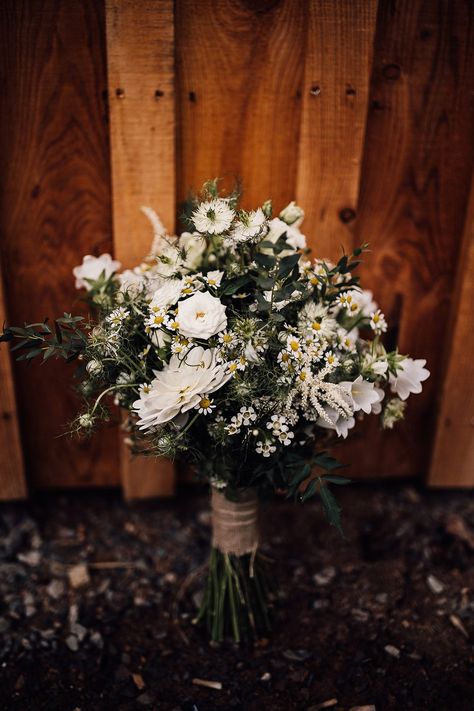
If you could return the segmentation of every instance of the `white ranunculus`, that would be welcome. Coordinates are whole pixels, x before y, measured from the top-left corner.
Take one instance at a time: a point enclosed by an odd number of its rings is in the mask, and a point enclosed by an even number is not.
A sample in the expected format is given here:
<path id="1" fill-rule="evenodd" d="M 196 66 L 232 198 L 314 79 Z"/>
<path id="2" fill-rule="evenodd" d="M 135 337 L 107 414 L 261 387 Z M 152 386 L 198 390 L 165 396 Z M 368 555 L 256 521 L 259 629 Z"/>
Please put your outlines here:
<path id="1" fill-rule="evenodd" d="M 284 221 L 287 225 L 291 225 L 295 227 L 299 227 L 302 222 L 304 218 L 304 212 L 302 208 L 296 205 L 295 201 L 292 201 L 280 212 L 279 216 L 280 220 Z"/>
<path id="2" fill-rule="evenodd" d="M 352 405 L 354 412 L 361 410 L 367 414 L 371 412 L 374 404 L 379 402 L 379 395 L 376 391 L 374 383 L 364 380 L 360 374 L 354 382 L 346 381 L 341 382 L 340 384 L 347 392 L 349 400 Z"/>
<path id="3" fill-rule="evenodd" d="M 206 240 L 197 232 L 193 233 L 185 232 L 180 235 L 178 244 L 180 249 L 184 250 L 185 254 L 185 259 L 183 265 L 184 269 L 193 271 L 198 270 L 202 262 L 202 257 L 206 247 Z"/>
<path id="4" fill-rule="evenodd" d="M 411 393 L 417 394 L 422 391 L 422 387 L 421 383 L 429 377 L 430 371 L 424 367 L 426 364 L 426 359 L 419 359 L 415 360 L 411 358 L 406 358 L 397 366 L 397 376 L 390 375 L 390 382 L 391 390 L 397 394 L 402 400 L 406 400 Z"/>
<path id="5" fill-rule="evenodd" d="M 90 255 L 84 256 L 82 264 L 73 268 L 73 274 L 76 278 L 75 286 L 78 289 L 84 288 L 90 290 L 91 286 L 85 279 L 96 280 L 104 273 L 106 278 L 110 277 L 114 273 L 122 267 L 119 261 L 113 260 L 110 254 L 107 253 L 97 257 Z"/>
<path id="6" fill-rule="evenodd" d="M 182 279 L 166 278 L 161 280 L 160 284 L 153 294 L 150 304 L 150 308 L 154 307 L 165 310 L 176 303 L 180 297 L 183 286 Z"/>
<path id="7" fill-rule="evenodd" d="M 167 367 L 161 371 L 154 371 L 155 377 L 151 383 L 147 392 L 142 392 L 140 398 L 134 402 L 133 407 L 139 418 L 138 425 L 140 429 L 145 430 L 163 424 L 188 411 L 197 405 L 204 394 L 211 394 L 223 386 L 231 376 L 227 371 L 227 366 L 216 362 L 214 349 L 205 349 L 201 347 L 193 347 L 184 358 L 173 355 Z"/>
<path id="8" fill-rule="evenodd" d="M 183 336 L 194 338 L 207 339 L 225 329 L 227 325 L 227 319 L 225 307 L 218 298 L 213 296 L 208 292 L 197 292 L 189 298 L 178 303 L 177 317 L 176 318 L 179 324 L 179 331 Z"/>

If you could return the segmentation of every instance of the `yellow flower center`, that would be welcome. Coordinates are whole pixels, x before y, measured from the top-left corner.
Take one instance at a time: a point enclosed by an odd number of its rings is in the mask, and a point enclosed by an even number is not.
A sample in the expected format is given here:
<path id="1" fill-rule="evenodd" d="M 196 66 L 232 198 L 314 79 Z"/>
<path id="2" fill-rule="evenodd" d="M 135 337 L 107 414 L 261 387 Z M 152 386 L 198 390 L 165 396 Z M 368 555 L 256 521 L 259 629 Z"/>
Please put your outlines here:
<path id="1" fill-rule="evenodd" d="M 197 319 L 200 318 L 204 318 L 206 314 L 205 313 L 204 311 L 197 311 L 195 315 Z"/>
<path id="2" fill-rule="evenodd" d="M 313 330 L 317 331 L 321 330 L 321 323 L 320 323 L 316 321 L 312 323 L 312 326 Z"/>
<path id="3" fill-rule="evenodd" d="M 291 350 L 296 351 L 299 349 L 299 343 L 296 341 L 291 341 L 290 345 L 291 349 Z"/>
<path id="4" fill-rule="evenodd" d="M 199 404 L 201 408 L 206 409 L 211 405 L 211 400 L 205 397 L 201 399 Z"/>
<path id="5" fill-rule="evenodd" d="M 237 369 L 237 364 L 235 363 L 231 363 L 229 366 L 229 372 L 235 372 Z"/>

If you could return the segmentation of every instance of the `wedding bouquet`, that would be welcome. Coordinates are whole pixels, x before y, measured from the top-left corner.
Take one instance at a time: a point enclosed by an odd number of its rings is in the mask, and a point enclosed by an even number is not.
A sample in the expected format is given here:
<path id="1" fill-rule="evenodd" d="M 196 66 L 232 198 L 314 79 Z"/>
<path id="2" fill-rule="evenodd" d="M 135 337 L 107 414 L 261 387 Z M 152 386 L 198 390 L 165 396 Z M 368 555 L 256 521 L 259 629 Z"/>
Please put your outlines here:
<path id="1" fill-rule="evenodd" d="M 84 290 L 94 316 L 93 321 L 67 314 L 55 321 L 6 328 L 2 340 L 19 340 L 12 348 L 20 351 L 20 359 L 60 357 L 79 360 L 80 391 L 85 405 L 70 429 L 90 433 L 100 421 L 109 419 L 112 400 L 126 412 L 127 440 L 134 452 L 187 460 L 212 490 L 213 535 L 207 587 L 198 619 L 204 621 L 213 641 L 231 635 L 236 641 L 267 633 L 270 623 L 267 610 L 271 584 L 258 548 L 258 499 L 275 492 L 301 503 L 318 495 L 331 524 L 340 528 L 340 511 L 329 486 L 349 481 L 335 473 L 340 465 L 326 452 L 337 438 L 345 438 L 363 415 L 379 414 L 383 427 L 390 428 L 403 417 L 408 395 L 421 392 L 421 384 L 429 375 L 424 362 L 384 349 L 383 336 L 388 324 L 369 291 L 361 291 L 353 274 L 365 245 L 335 263 L 311 257 L 300 227 L 305 213 L 293 201 L 275 218 L 270 201 L 250 212 L 238 208 L 238 192 L 222 198 L 215 180 L 206 183 L 200 196 L 189 199 L 183 218 L 189 231 L 170 237 L 151 208 L 142 208 L 153 225 L 154 239 L 149 257 L 135 269 L 119 272 L 121 265 L 109 255 L 87 256 L 74 271 L 77 288 Z"/>

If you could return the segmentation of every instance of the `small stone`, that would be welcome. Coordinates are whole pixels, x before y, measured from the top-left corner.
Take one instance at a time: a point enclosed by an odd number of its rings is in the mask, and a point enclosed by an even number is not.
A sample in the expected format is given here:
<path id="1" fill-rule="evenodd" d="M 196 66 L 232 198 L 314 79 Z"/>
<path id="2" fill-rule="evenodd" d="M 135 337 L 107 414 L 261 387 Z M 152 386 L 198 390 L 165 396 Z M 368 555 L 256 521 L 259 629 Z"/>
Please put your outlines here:
<path id="1" fill-rule="evenodd" d="M 46 591 L 49 596 L 55 600 L 58 600 L 64 593 L 64 584 L 61 580 L 55 579 L 50 582 L 51 583 L 47 586 Z"/>
<path id="2" fill-rule="evenodd" d="M 444 589 L 444 584 L 438 579 L 433 575 L 429 574 L 427 578 L 427 584 L 432 593 L 436 594 L 440 594 Z"/>
<path id="3" fill-rule="evenodd" d="M 369 614 L 367 611 L 357 608 L 353 608 L 351 611 L 353 617 L 357 620 L 361 622 L 367 622 L 369 618 Z"/>
<path id="4" fill-rule="evenodd" d="M 69 608 L 68 617 L 69 623 L 72 627 L 77 621 L 79 616 L 79 608 L 77 604 L 72 604 Z"/>
<path id="5" fill-rule="evenodd" d="M 204 526 L 209 527 L 211 526 L 212 520 L 212 516 L 211 511 L 207 510 L 206 510 L 199 512 L 199 513 L 197 517 L 199 523 Z"/>
<path id="6" fill-rule="evenodd" d="M 376 603 L 377 602 L 380 604 L 384 605 L 387 603 L 388 599 L 388 594 L 386 593 L 380 593 L 375 596 Z M 359 707 L 362 708 L 364 707 Z M 366 707 L 369 708 L 371 707 Z"/>
<path id="7" fill-rule="evenodd" d="M 328 585 L 334 578 L 336 574 L 336 569 L 332 566 L 328 566 L 324 568 L 319 572 L 313 575 L 313 579 L 317 585 L 322 586 Z"/>
<path id="8" fill-rule="evenodd" d="M 133 673 L 132 676 L 133 681 L 135 685 L 139 690 L 143 690 L 144 689 L 146 685 L 144 680 L 141 674 L 137 673 Z"/>
<path id="9" fill-rule="evenodd" d="M 146 706 L 151 705 L 154 703 L 154 696 L 147 692 L 144 692 L 144 693 L 138 696 L 136 700 L 139 703 Z"/>
<path id="10" fill-rule="evenodd" d="M 18 560 L 32 567 L 38 566 L 41 560 L 41 555 L 39 551 L 35 550 L 31 550 L 26 553 L 21 553 L 17 555 Z"/>
<path id="11" fill-rule="evenodd" d="M 175 573 L 173 572 L 169 572 L 165 574 L 164 579 L 165 582 L 172 584 L 176 583 L 177 579 L 177 577 Z"/>
<path id="12" fill-rule="evenodd" d="M 90 582 L 90 578 L 87 566 L 83 562 L 72 567 L 68 572 L 68 576 L 69 582 L 72 588 L 76 589 L 89 584 Z"/>
<path id="13" fill-rule="evenodd" d="M 4 633 L 9 629 L 10 625 L 9 621 L 3 617 L 1 617 L 0 620 L 0 634 L 3 633 Z"/>
<path id="14" fill-rule="evenodd" d="M 362 706 L 354 706 L 349 709 L 349 711 L 376 711 L 376 709 L 375 705 L 364 705 Z"/>
<path id="15" fill-rule="evenodd" d="M 81 642 L 83 641 L 87 633 L 87 628 L 86 628 L 82 625 L 78 623 L 75 623 L 70 626 L 71 633 L 77 637 L 80 643 Z"/>
<path id="16" fill-rule="evenodd" d="M 271 675 L 269 672 L 265 672 L 261 677 L 260 681 L 267 682 L 271 680 Z"/>
<path id="17" fill-rule="evenodd" d="M 308 708 L 307 711 L 319 711 L 323 709 L 330 708 L 337 705 L 338 701 L 337 698 L 333 698 L 325 701 L 316 705 L 314 705 Z"/>
<path id="18" fill-rule="evenodd" d="M 398 658 L 400 657 L 400 650 L 396 647 L 392 645 L 385 645 L 384 650 L 391 656 Z"/>
<path id="19" fill-rule="evenodd" d="M 327 608 L 329 604 L 328 600 L 322 599 L 317 599 L 319 600 L 314 600 L 312 606 L 314 610 L 320 610 L 325 609 Z"/>
<path id="20" fill-rule="evenodd" d="M 77 637 L 74 635 L 70 635 L 66 638 L 65 642 L 67 646 L 71 651 L 76 652 L 78 651 L 79 647 L 79 643 Z"/>
<path id="21" fill-rule="evenodd" d="M 102 636 L 97 630 L 90 635 L 90 641 L 99 649 L 103 649 L 104 644 Z"/>

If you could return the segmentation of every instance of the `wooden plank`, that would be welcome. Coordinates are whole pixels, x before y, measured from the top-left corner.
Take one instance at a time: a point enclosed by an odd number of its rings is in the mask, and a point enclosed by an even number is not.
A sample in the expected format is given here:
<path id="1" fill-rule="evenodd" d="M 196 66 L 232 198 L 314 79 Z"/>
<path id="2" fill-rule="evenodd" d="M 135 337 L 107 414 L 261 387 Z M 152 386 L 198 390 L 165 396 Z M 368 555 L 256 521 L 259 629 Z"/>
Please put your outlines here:
<path id="1" fill-rule="evenodd" d="M 0 501 L 25 498 L 27 491 L 22 450 L 20 436 L 10 355 L 5 344 L 1 344 L 0 353 L 0 381 L 1 385 L 0 392 Z M 7 321 L 3 293 L 3 287 L 0 269 L 0 325 Z"/>
<path id="2" fill-rule="evenodd" d="M 127 267 L 137 266 L 149 251 L 152 238 L 150 226 L 140 212 L 140 206 L 145 205 L 155 208 L 170 233 L 175 229 L 175 150 L 174 89 L 174 24 L 172 0 L 148 0 L 141 2 L 134 0 L 106 0 L 107 56 L 110 105 L 110 133 L 113 197 L 114 242 L 115 256 Z M 121 449 L 121 477 L 126 498 L 142 498 L 156 495 L 165 496 L 173 493 L 175 485 L 174 466 L 168 461 L 142 457 L 131 457 L 125 446 Z"/>
<path id="3" fill-rule="evenodd" d="M 361 272 L 363 283 L 373 290 L 391 325 L 386 341 L 390 346 L 398 339 L 400 350 L 418 358 L 427 358 L 431 376 L 424 384 L 423 393 L 409 399 L 406 423 L 390 432 L 379 433 L 376 421 L 365 430 L 368 438 L 360 440 L 348 459 L 356 462 L 351 473 L 366 476 L 419 476 L 427 473 L 436 415 L 436 397 L 440 386 L 444 347 L 474 158 L 474 4 L 456 0 L 449 3 L 418 0 L 380 0 L 366 141 L 355 235 L 357 242 L 368 241 L 373 251 L 365 259 Z"/>
<path id="4" fill-rule="evenodd" d="M 474 487 L 474 360 L 472 356 L 474 349 L 473 311 L 474 295 L 474 183 L 473 181 L 464 232 L 463 247 L 459 261 L 456 285 L 457 293 L 452 305 L 452 329 L 450 329 L 445 351 L 447 355 L 448 366 L 442 389 L 439 395 L 439 409 L 438 422 L 430 469 L 429 483 L 434 486 L 455 487 Z"/>
<path id="5" fill-rule="evenodd" d="M 366 121 L 376 18 L 377 0 L 354 0 L 350 2 L 327 0 L 311 0 L 309 7 L 301 132 L 298 167 L 296 199 L 305 209 L 304 231 L 310 238 L 310 243 L 321 257 L 337 260 L 341 255 L 343 246 L 348 252 L 353 246 L 353 230 L 356 214 Z"/>
<path id="6" fill-rule="evenodd" d="M 239 176 L 244 186 L 243 206 L 251 207 L 271 197 L 277 212 L 295 197 L 295 190 L 300 122 L 307 4 L 285 0 L 246 2 L 202 0 L 197 4 L 192 0 L 176 0 L 177 119 L 177 180 L 179 200 L 183 200 L 191 187 L 198 191 L 205 180 L 217 176 L 224 177 L 224 186 L 230 188 Z"/>
<path id="7" fill-rule="evenodd" d="M 108 137 L 104 95 L 106 85 L 103 6 L 93 0 L 66 3 L 55 0 L 6 0 L 2 5 L 2 20 L 0 30 L 0 81 L 2 89 L 0 108 L 0 248 L 2 256 L 8 317 L 11 323 L 40 320 L 48 316 L 53 317 L 72 308 L 76 312 L 81 309 L 71 272 L 86 253 L 98 254 L 112 250 Z M 34 486 L 109 485 L 118 481 L 116 428 L 111 428 L 90 440 L 77 440 L 63 435 L 80 402 L 71 389 L 71 366 L 60 363 L 43 367 L 15 362 L 18 403 L 28 475 Z"/>

